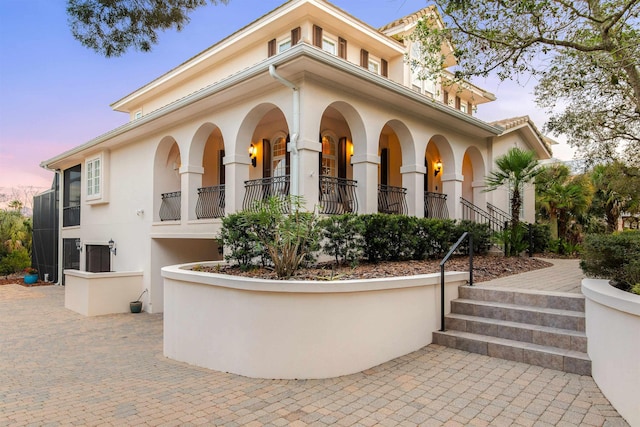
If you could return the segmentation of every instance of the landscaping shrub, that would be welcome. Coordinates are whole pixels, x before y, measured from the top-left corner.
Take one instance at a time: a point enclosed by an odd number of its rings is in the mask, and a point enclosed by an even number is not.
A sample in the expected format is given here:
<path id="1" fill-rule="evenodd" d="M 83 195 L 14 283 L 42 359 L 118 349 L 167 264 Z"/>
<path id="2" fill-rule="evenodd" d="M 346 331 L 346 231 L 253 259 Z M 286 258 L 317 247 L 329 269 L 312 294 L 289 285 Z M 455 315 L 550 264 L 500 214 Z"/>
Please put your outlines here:
<path id="1" fill-rule="evenodd" d="M 584 251 L 580 265 L 584 273 L 592 277 L 610 279 L 613 285 L 627 292 L 640 283 L 640 231 L 628 231 L 614 234 L 599 234 L 587 235 L 584 242 Z"/>
<path id="2" fill-rule="evenodd" d="M 413 259 L 431 259 L 442 258 L 447 252 L 452 243 L 456 240 L 454 238 L 456 227 L 455 221 L 447 219 L 423 218 L 416 218 L 416 231 L 415 229 L 416 240 L 414 247 L 414 254 Z"/>
<path id="3" fill-rule="evenodd" d="M 253 222 L 249 216 L 253 215 L 249 212 L 243 211 L 228 215 L 222 219 L 222 226 L 220 238 L 222 244 L 227 250 L 225 257 L 226 261 L 236 262 L 242 269 L 246 269 L 250 267 L 254 259 L 261 255 L 262 250 L 255 239 L 255 230 L 253 230 Z"/>
<path id="4" fill-rule="evenodd" d="M 417 223 L 417 218 L 404 215 L 388 214 L 378 214 L 366 214 L 358 216 L 364 225 L 364 256 L 369 262 L 408 260 L 414 259 L 415 249 L 418 243 L 419 236 L 416 235 Z"/>
<path id="5" fill-rule="evenodd" d="M 540 253 L 544 252 L 549 248 L 549 244 L 551 239 L 551 233 L 549 224 L 536 224 L 530 224 L 533 236 L 533 253 Z"/>
<path id="6" fill-rule="evenodd" d="M 324 253 L 334 257 L 336 264 L 340 265 L 346 263 L 356 266 L 363 253 L 364 243 L 363 235 L 365 230 L 364 222 L 360 220 L 356 214 L 350 213 L 330 216 L 320 221 L 319 226 L 321 227 L 324 240 L 322 247 Z"/>
<path id="7" fill-rule="evenodd" d="M 486 254 L 491 246 L 491 241 L 492 233 L 489 225 L 475 222 L 468 220 L 461 220 L 460 222 L 456 223 L 452 235 L 451 243 L 447 246 L 449 246 L 456 242 L 464 232 L 469 232 L 473 238 L 473 242 L 474 254 Z M 469 241 L 467 237 L 461 244 L 459 248 L 459 253 L 466 255 L 469 254 Z"/>

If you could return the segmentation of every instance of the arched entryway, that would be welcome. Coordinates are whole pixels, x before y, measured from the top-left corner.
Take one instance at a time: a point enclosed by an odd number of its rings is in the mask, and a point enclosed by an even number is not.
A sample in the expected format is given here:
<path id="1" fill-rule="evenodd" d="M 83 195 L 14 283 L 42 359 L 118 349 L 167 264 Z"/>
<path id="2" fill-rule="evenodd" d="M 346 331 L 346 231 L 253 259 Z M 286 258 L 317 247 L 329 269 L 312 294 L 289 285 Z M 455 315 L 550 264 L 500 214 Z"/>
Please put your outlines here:
<path id="1" fill-rule="evenodd" d="M 447 168 L 449 173 L 453 173 L 453 164 L 451 150 L 447 140 L 443 136 L 437 135 L 431 138 L 428 143 L 425 152 L 424 162 L 426 169 L 426 173 L 424 179 L 424 215 L 428 218 L 450 218 L 447 202 L 448 196 L 443 189 L 443 177 Z"/>
<path id="2" fill-rule="evenodd" d="M 344 116 L 335 108 L 330 106 L 323 113 L 320 124 L 320 142 L 322 146 L 319 156 L 318 164 L 319 176 L 319 212 L 326 214 L 339 214 L 351 212 L 357 212 L 358 208 L 356 192 L 357 183 L 353 178 L 353 167 L 351 163 L 354 148 L 349 126 Z"/>
<path id="3" fill-rule="evenodd" d="M 153 192 L 154 196 L 154 220 L 167 221 L 175 221 L 181 219 L 181 185 L 180 170 L 182 163 L 180 149 L 177 143 L 173 137 L 167 136 L 162 139 L 158 145 L 154 160 L 154 177 L 153 184 L 154 188 Z"/>
<path id="4" fill-rule="evenodd" d="M 378 212 L 394 214 L 407 214 L 408 210 L 407 205 L 407 189 L 402 186 L 402 179 L 401 168 L 403 160 L 402 157 L 402 151 L 400 139 L 394 127 L 387 123 L 382 129 L 379 137 L 378 150 L 378 154 L 380 158 L 380 163 L 378 173 Z"/>
<path id="5" fill-rule="evenodd" d="M 270 197 L 284 198 L 290 194 L 290 170 L 291 164 L 290 153 L 287 146 L 290 138 L 288 125 L 283 112 L 276 106 L 266 104 L 255 109 L 248 117 L 252 116 L 254 120 L 257 119 L 253 132 L 247 144 L 250 161 L 249 172 L 249 179 L 245 184 L 245 193 L 243 203 L 243 209 L 253 209 L 256 205 Z M 261 117 L 255 117 L 257 111 L 261 113 Z"/>
<path id="6" fill-rule="evenodd" d="M 209 122 L 200 127 L 195 134 L 190 148 L 189 163 L 196 166 L 189 171 L 193 176 L 194 182 L 189 186 L 194 188 L 197 193 L 197 201 L 193 211 L 197 219 L 220 218 L 225 215 L 225 183 L 226 179 L 224 162 L 225 152 L 223 137 L 219 127 Z"/>

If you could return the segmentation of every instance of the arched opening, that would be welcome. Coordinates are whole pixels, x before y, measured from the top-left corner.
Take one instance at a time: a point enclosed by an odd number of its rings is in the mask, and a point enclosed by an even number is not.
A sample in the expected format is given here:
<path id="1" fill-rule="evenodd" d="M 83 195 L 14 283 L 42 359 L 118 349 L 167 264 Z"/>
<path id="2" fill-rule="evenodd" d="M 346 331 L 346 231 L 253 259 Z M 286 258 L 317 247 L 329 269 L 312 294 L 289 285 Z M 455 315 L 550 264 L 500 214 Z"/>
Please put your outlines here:
<path id="1" fill-rule="evenodd" d="M 424 201 L 425 217 L 430 218 L 449 218 L 449 211 L 447 205 L 447 195 L 443 190 L 443 184 L 442 179 L 446 167 L 452 168 L 453 161 L 448 161 L 444 160 L 444 154 L 450 150 L 448 143 L 444 137 L 437 135 L 430 139 L 427 145 L 424 161 L 427 170 L 424 179 Z"/>
<path id="2" fill-rule="evenodd" d="M 350 163 L 354 148 L 349 126 L 344 116 L 335 108 L 330 106 L 324 111 L 320 125 L 320 142 L 322 146 L 319 155 L 319 207 L 320 213 L 329 214 L 340 214 L 348 212 L 357 212 L 357 201 L 356 192 L 357 182 L 353 180 L 353 167 Z"/>
<path id="3" fill-rule="evenodd" d="M 198 196 L 195 210 L 196 218 L 200 219 L 211 218 L 220 218 L 224 216 L 225 212 L 225 168 L 223 162 L 225 154 L 224 142 L 220 129 L 215 125 L 208 123 L 200 127 L 196 133 L 193 140 L 190 153 L 190 163 L 202 166 L 203 170 L 200 184 L 197 189 Z"/>
<path id="4" fill-rule="evenodd" d="M 175 221 L 181 219 L 181 187 L 180 168 L 182 164 L 180 149 L 177 143 L 173 137 L 167 136 L 161 140 L 156 150 L 154 162 L 154 204 L 154 220 L 167 221 Z"/>
<path id="5" fill-rule="evenodd" d="M 250 166 L 249 179 L 245 184 L 246 189 L 243 204 L 243 209 L 251 209 L 271 196 L 284 199 L 290 192 L 290 154 L 287 146 L 290 138 L 288 125 L 285 116 L 278 107 L 265 104 L 253 110 L 248 117 L 253 116 L 257 113 L 261 114 L 251 136 L 248 145 L 248 150 L 251 161 Z"/>
<path id="6" fill-rule="evenodd" d="M 400 138 L 394 127 L 388 122 L 382 129 L 379 137 L 378 146 L 378 154 L 380 158 L 380 162 L 378 170 L 378 212 L 394 214 L 407 214 L 408 210 L 406 198 L 407 196 L 407 189 L 402 186 L 402 176 L 400 170 L 403 162 L 401 142 Z"/>

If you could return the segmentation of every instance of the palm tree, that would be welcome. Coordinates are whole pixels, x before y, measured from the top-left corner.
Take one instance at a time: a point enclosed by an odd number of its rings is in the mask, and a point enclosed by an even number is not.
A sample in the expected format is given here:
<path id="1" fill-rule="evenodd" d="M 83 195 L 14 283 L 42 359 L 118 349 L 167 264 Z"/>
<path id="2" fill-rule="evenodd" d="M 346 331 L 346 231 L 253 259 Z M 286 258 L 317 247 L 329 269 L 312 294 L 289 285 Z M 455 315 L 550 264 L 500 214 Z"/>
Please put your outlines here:
<path id="1" fill-rule="evenodd" d="M 567 166 L 560 164 L 543 168 L 536 179 L 536 202 L 541 212 L 548 215 L 552 239 L 565 238 L 568 225 L 572 218 L 576 218 L 585 213 L 590 205 L 593 191 L 588 178 L 583 175 L 570 177 L 570 171 Z"/>
<path id="2" fill-rule="evenodd" d="M 517 147 L 513 147 L 505 154 L 496 159 L 496 170 L 492 171 L 486 179 L 486 183 L 487 187 L 485 191 L 492 191 L 502 186 L 507 185 L 512 189 L 511 198 L 511 234 L 512 250 L 516 241 L 520 222 L 519 215 L 522 204 L 522 199 L 521 190 L 524 185 L 533 181 L 540 171 L 537 160 L 534 152 L 523 150 Z"/>

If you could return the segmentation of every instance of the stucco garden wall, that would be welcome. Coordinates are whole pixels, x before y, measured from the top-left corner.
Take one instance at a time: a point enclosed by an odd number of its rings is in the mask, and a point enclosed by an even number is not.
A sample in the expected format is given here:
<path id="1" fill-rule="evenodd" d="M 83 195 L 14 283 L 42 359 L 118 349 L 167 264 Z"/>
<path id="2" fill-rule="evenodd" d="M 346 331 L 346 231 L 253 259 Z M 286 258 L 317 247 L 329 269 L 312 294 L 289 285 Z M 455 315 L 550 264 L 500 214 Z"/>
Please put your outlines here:
<path id="1" fill-rule="evenodd" d="M 588 354 L 592 361 L 592 376 L 606 397 L 620 414 L 633 426 L 640 426 L 640 365 L 638 361 L 640 357 L 640 296 L 622 291 L 610 285 L 607 280 L 583 279 L 582 284 L 582 292 L 586 298 L 586 332 L 588 340 Z"/>
<path id="2" fill-rule="evenodd" d="M 440 276 L 436 274 L 386 279 L 331 281 L 290 281 L 264 280 L 191 271 L 188 265 L 166 267 L 162 269 L 165 284 L 164 313 L 164 356 L 202 367 L 251 377 L 291 379 L 336 377 L 358 372 L 419 349 L 431 343 L 433 331 L 440 328 Z M 467 280 L 469 273 L 447 273 L 446 306 L 458 295 L 457 288 Z"/>
<path id="3" fill-rule="evenodd" d="M 114 272 L 96 273 L 74 270 L 63 270 L 66 276 L 65 293 L 65 308 L 75 311 L 86 316 L 92 316 L 130 312 L 129 302 L 136 300 L 143 290 L 142 280 L 143 272 Z"/>

